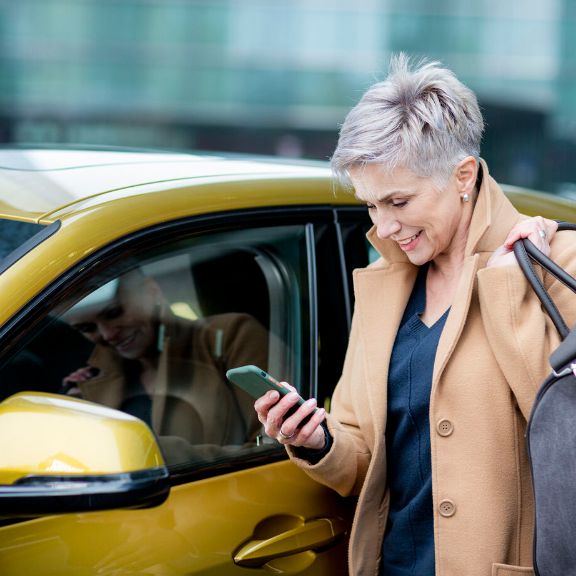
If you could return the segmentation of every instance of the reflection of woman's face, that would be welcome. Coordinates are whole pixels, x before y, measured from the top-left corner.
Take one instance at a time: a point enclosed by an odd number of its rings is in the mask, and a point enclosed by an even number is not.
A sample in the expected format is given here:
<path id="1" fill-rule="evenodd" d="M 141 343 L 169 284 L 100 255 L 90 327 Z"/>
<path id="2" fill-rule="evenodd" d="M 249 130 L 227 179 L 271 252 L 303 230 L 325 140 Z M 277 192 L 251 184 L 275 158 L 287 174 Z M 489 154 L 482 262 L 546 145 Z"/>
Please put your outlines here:
<path id="1" fill-rule="evenodd" d="M 423 178 L 404 168 L 400 168 L 387 172 L 379 165 L 375 164 L 351 170 L 350 174 L 358 198 L 367 204 L 372 221 L 376 227 L 378 238 L 394 240 L 414 265 L 422 265 L 463 246 L 466 240 L 467 222 L 463 215 L 463 204 L 453 177 L 444 190 L 438 190 L 430 178 Z"/>
<path id="2" fill-rule="evenodd" d="M 157 299 L 153 292 L 145 282 L 136 290 L 132 283 L 127 283 L 121 279 L 116 296 L 106 304 L 98 309 L 72 310 L 67 317 L 68 323 L 92 342 L 113 348 L 121 357 L 128 359 L 140 359 L 156 355 L 157 320 L 154 316 Z"/>

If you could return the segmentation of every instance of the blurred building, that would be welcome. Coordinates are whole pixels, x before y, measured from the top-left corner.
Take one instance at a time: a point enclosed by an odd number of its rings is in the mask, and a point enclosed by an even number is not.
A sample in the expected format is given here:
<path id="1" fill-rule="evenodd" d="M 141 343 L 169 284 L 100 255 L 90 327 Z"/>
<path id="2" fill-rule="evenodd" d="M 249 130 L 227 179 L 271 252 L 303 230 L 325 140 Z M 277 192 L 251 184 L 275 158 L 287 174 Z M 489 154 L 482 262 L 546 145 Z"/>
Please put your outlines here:
<path id="1" fill-rule="evenodd" d="M 327 159 L 336 141 L 338 125 L 365 89 L 385 74 L 389 55 L 398 50 L 443 61 L 478 94 L 488 124 L 483 152 L 498 178 L 513 183 L 552 190 L 569 190 L 576 179 L 576 67 L 574 62 L 576 5 L 568 0 L 201 0 L 0 0 L 0 142 L 46 142 L 233 150 Z"/>

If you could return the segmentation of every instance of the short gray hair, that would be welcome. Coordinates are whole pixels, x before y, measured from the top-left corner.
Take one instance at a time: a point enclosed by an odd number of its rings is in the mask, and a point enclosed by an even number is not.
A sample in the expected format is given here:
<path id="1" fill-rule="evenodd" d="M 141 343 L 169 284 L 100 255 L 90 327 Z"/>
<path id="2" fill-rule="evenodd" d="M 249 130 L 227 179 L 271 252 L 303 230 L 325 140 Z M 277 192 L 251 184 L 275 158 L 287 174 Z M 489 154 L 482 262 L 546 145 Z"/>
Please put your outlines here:
<path id="1" fill-rule="evenodd" d="M 431 177 L 439 188 L 444 187 L 457 163 L 469 155 L 479 159 L 484 122 L 474 92 L 460 82 L 452 72 L 437 62 L 420 61 L 414 67 L 408 55 L 401 53 L 391 58 L 388 78 L 370 87 L 355 107 L 350 111 L 341 127 L 338 143 L 331 160 L 332 169 L 337 179 L 346 186 L 350 186 L 348 172 L 350 168 L 377 163 L 389 170 L 399 167 L 407 168 L 419 176 Z"/>

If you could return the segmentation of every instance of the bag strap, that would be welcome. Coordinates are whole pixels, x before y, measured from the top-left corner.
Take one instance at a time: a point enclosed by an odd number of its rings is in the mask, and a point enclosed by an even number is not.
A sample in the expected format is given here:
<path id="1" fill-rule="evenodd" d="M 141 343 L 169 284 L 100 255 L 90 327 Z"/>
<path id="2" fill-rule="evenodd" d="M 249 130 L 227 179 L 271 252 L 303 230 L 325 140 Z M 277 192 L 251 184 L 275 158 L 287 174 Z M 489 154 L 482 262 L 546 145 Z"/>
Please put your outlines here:
<path id="1" fill-rule="evenodd" d="M 551 318 L 555 326 L 563 340 L 569 335 L 570 331 L 558 309 L 535 272 L 533 261 L 537 263 L 545 270 L 550 273 L 574 292 L 576 292 L 576 280 L 552 260 L 541 252 L 532 242 L 526 239 L 520 239 L 513 244 L 514 252 L 520 267 L 537 296 L 540 300 L 544 308 Z M 571 230 L 576 231 L 576 224 L 565 222 L 559 222 L 558 230 Z"/>
<path id="2" fill-rule="evenodd" d="M 559 346 L 550 356 L 550 363 L 552 368 L 557 376 L 561 376 L 569 373 L 573 370 L 567 365 L 576 360 L 576 326 L 570 333 Z"/>

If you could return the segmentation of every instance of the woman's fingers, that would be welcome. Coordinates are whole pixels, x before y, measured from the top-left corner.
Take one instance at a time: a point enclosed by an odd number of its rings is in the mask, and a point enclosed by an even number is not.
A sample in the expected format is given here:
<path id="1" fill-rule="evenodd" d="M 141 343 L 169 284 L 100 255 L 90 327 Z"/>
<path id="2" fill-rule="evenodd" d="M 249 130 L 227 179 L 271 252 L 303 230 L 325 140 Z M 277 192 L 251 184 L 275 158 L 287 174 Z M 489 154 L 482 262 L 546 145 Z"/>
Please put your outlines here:
<path id="1" fill-rule="evenodd" d="M 509 250 L 513 250 L 513 243 L 522 238 L 528 238 L 533 244 L 548 256 L 550 248 L 550 243 L 559 226 L 555 221 L 538 216 L 524 220 L 513 227 L 503 245 Z"/>
<path id="2" fill-rule="evenodd" d="M 297 392 L 290 392 L 284 396 L 275 404 L 270 408 L 265 426 L 266 432 L 270 437 L 277 437 L 283 424 L 288 417 L 287 413 L 295 408 L 299 401 L 300 397 Z"/>
<path id="3" fill-rule="evenodd" d="M 527 238 L 540 250 L 548 256 L 550 252 L 550 243 L 558 228 L 558 224 L 552 220 L 538 216 L 526 219 L 514 226 L 509 233 L 503 245 L 496 249 L 487 263 L 487 267 L 515 265 L 516 261 L 513 251 L 513 246 L 516 241 L 523 238 Z"/>
<path id="4" fill-rule="evenodd" d="M 270 391 L 255 401 L 255 409 L 267 435 L 281 443 L 297 446 L 316 447 L 322 447 L 324 442 L 324 432 L 319 426 L 325 418 L 325 409 L 317 409 L 317 399 L 309 399 L 297 408 L 298 404 L 301 399 L 295 388 L 286 383 L 281 384 L 293 390 L 281 398 L 279 393 L 275 391 Z"/>
<path id="5" fill-rule="evenodd" d="M 91 366 L 87 366 L 79 369 L 73 372 L 64 378 L 63 378 L 62 382 L 65 384 L 81 383 L 93 378 L 96 374 L 94 373 L 95 369 Z"/>
<path id="6" fill-rule="evenodd" d="M 269 410 L 273 406 L 279 401 L 280 395 L 277 391 L 269 391 L 255 401 L 254 407 L 257 413 L 259 420 L 262 424 L 266 424 L 268 417 Z"/>
<path id="7" fill-rule="evenodd" d="M 315 401 L 308 401 L 300 407 L 298 411 L 284 422 L 280 428 L 278 441 L 284 444 L 288 444 L 299 447 L 303 447 L 316 449 L 320 449 L 324 447 L 325 439 L 324 431 L 321 426 L 327 414 L 323 408 L 317 408 Z"/>

